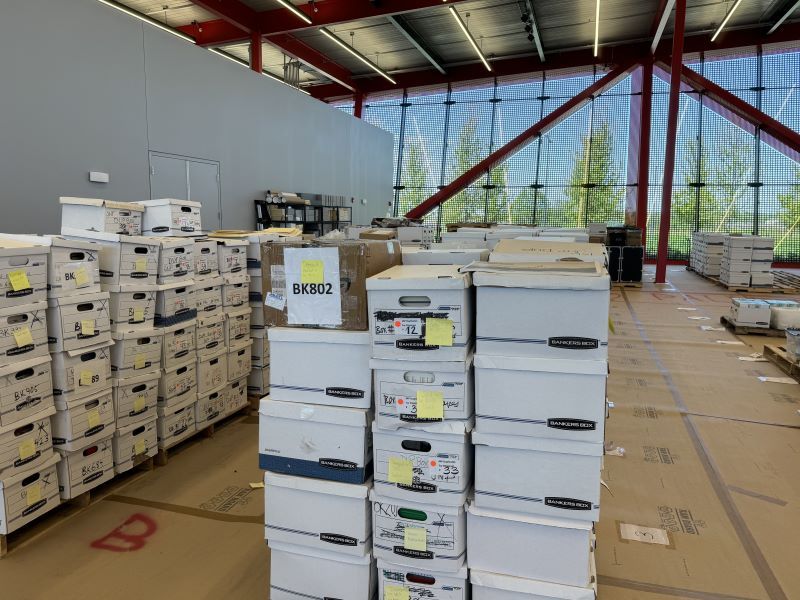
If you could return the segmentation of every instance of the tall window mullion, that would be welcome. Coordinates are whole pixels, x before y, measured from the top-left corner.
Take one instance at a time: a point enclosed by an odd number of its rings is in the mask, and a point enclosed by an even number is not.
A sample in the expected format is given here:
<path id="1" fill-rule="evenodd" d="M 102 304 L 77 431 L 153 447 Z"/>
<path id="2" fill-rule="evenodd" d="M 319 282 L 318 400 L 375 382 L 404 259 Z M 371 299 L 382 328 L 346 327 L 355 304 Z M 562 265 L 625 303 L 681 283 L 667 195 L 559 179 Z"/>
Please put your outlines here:
<path id="1" fill-rule="evenodd" d="M 408 100 L 407 89 L 403 93 L 403 98 L 401 106 L 401 118 L 399 134 L 398 152 L 394 192 L 394 203 L 393 212 L 394 216 L 398 216 L 400 193 L 402 189 L 401 181 L 403 169 L 403 160 L 405 141 L 405 136 L 406 116 L 408 105 Z"/>

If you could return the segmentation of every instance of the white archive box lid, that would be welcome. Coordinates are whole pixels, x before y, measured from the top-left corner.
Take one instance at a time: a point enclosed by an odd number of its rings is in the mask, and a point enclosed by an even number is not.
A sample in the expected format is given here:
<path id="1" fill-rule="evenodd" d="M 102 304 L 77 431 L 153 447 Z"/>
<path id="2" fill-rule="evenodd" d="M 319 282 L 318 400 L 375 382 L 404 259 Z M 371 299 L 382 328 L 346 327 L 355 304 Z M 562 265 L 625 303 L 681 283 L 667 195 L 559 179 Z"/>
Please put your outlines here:
<path id="1" fill-rule="evenodd" d="M 503 262 L 498 256 L 503 255 L 515 254 L 554 255 L 559 256 L 566 254 L 579 260 L 596 257 L 606 257 L 605 245 L 597 243 L 585 243 L 553 242 L 537 238 L 529 239 L 502 239 L 495 247 L 490 258 L 490 262 Z"/>
<path id="2" fill-rule="evenodd" d="M 49 417 L 56 413 L 56 408 L 53 403 L 36 413 L 28 416 L 22 420 L 5 426 L 0 427 L 0 435 L 17 429 L 27 424 L 33 423 Z"/>
<path id="3" fill-rule="evenodd" d="M 371 502 L 378 502 L 396 505 L 402 507 L 416 509 L 427 512 L 441 513 L 451 515 L 459 515 L 465 512 L 465 505 L 451 506 L 447 506 L 429 503 L 413 500 L 402 499 L 379 495 L 374 488 L 369 491 L 369 498 Z"/>
<path id="4" fill-rule="evenodd" d="M 48 298 L 47 302 L 49 307 L 51 307 L 84 304 L 85 303 L 104 300 L 108 301 L 110 297 L 107 291 L 84 294 L 73 294 L 68 296 L 52 298 Z"/>
<path id="5" fill-rule="evenodd" d="M 150 206 L 176 205 L 181 206 L 189 206 L 201 208 L 201 203 L 196 201 L 185 200 L 166 198 L 156 199 L 137 201 L 136 203 L 145 207 Z"/>
<path id="6" fill-rule="evenodd" d="M 482 368 L 517 371 L 525 371 L 590 375 L 608 375 L 608 361 L 596 360 L 562 359 L 556 358 L 537 358 L 497 356 L 476 354 L 474 358 L 475 368 Z"/>
<path id="7" fill-rule="evenodd" d="M 436 373 L 465 373 L 469 371 L 473 362 L 473 355 L 471 352 L 464 361 L 434 361 L 427 363 L 406 361 L 402 360 L 386 358 L 382 359 L 378 358 L 371 358 L 369 364 L 370 369 L 375 370 L 387 370 L 409 372 L 424 372 L 428 371 Z M 415 384 L 409 381 L 408 384 Z"/>
<path id="8" fill-rule="evenodd" d="M 166 291 L 174 289 L 190 287 L 194 289 L 195 287 L 193 279 L 189 278 L 190 279 L 184 279 L 179 281 L 175 281 L 163 284 L 156 284 L 156 291 Z"/>
<path id="9" fill-rule="evenodd" d="M 482 286 L 558 290 L 610 290 L 610 278 L 604 267 L 595 262 L 561 261 L 545 263 L 498 263 L 474 262 L 461 268 L 465 272 L 472 272 L 475 286 Z"/>
<path id="10" fill-rule="evenodd" d="M 200 327 L 207 327 L 214 324 L 224 321 L 225 317 L 224 313 L 220 312 L 215 314 L 209 315 L 198 315 L 196 325 Z"/>
<path id="11" fill-rule="evenodd" d="M 460 273 L 458 265 L 397 265 L 367 279 L 366 286 L 368 290 L 395 290 L 418 289 L 424 290 L 443 289 L 463 289 L 469 287 L 471 278 L 468 273 Z"/>
<path id="12" fill-rule="evenodd" d="M 89 346 L 71 350 L 63 351 L 71 358 L 81 356 L 87 353 L 94 352 L 98 351 L 105 348 L 109 348 L 115 344 L 111 339 L 107 341 Z M 115 335 L 113 332 L 111 336 Z"/>
<path id="13" fill-rule="evenodd" d="M 61 234 L 70 238 L 78 238 L 106 242 L 113 242 L 149 246 L 153 247 L 157 249 L 159 245 L 156 238 L 131 235 L 96 231 L 61 226 Z"/>
<path id="14" fill-rule="evenodd" d="M 197 318 L 180 322 L 176 324 L 156 329 L 151 331 L 155 331 L 154 335 L 165 335 L 177 332 L 178 331 L 185 330 L 193 328 L 197 326 Z"/>
<path id="15" fill-rule="evenodd" d="M 145 383 L 158 380 L 162 374 L 159 370 L 141 375 L 125 378 L 118 379 L 116 378 L 111 379 L 113 387 L 126 387 L 134 384 Z"/>
<path id="16" fill-rule="evenodd" d="M 15 474 L 9 477 L 1 478 L 0 481 L 0 491 L 5 487 L 9 487 L 24 479 L 32 474 L 31 470 L 27 470 Z M 37 467 L 32 473 L 39 473 L 49 468 L 60 461 L 61 458 L 59 454 L 51 450 L 52 454 L 45 462 Z"/>
<path id="17" fill-rule="evenodd" d="M 470 503 L 467 508 L 469 513 L 476 516 L 524 523 L 543 526 L 589 531 L 593 529 L 594 523 L 590 521 L 583 521 L 523 513 L 490 509 L 481 509 Z"/>
<path id="18" fill-rule="evenodd" d="M 596 596 L 596 582 L 589 587 L 580 587 L 522 578 L 470 569 L 470 582 L 474 585 L 494 589 L 531 595 L 537 597 L 556 598 L 566 600 L 594 600 Z"/>
<path id="19" fill-rule="evenodd" d="M 141 329 L 135 330 L 115 330 L 110 333 L 113 340 L 139 339 L 147 337 L 160 337 L 164 335 L 163 329 Z"/>
<path id="20" fill-rule="evenodd" d="M 42 301 L 27 304 L 11 306 L 0 308 L 0 317 L 31 313 L 42 310 L 46 310 L 48 307 L 48 300 L 40 300 Z"/>
<path id="21" fill-rule="evenodd" d="M 99 248 L 97 244 L 88 240 L 76 240 L 68 239 L 58 235 L 46 234 L 47 235 L 24 234 L 14 234 L 0 233 L 0 238 L 7 240 L 13 240 L 36 245 L 40 245 L 48 247 L 59 247 L 98 251 Z"/>
<path id="22" fill-rule="evenodd" d="M 51 358 L 49 354 L 42 357 L 33 358 L 26 360 L 13 362 L 0 366 L 0 378 L 10 374 L 19 372 L 29 368 L 35 367 L 45 363 L 50 362 Z"/>
<path id="23" fill-rule="evenodd" d="M 443 573 L 440 571 L 421 568 L 417 566 L 399 565 L 400 564 L 391 563 L 381 559 L 377 559 L 377 566 L 378 570 L 389 569 L 396 571 L 404 571 L 416 574 L 418 573 L 428 575 L 456 579 L 464 579 L 466 580 L 468 572 L 466 564 L 463 564 L 457 572 L 451 573 Z"/>
<path id="24" fill-rule="evenodd" d="M 291 476 L 270 472 L 265 472 L 265 485 L 272 485 L 284 488 L 338 496 L 343 497 L 357 499 L 366 499 L 372 486 L 372 481 L 362 484 L 354 484 L 323 480 L 303 477 Z"/>
<path id="25" fill-rule="evenodd" d="M 194 240 L 189 237 L 159 237 L 157 243 L 160 248 L 177 248 L 194 245 Z"/>
<path id="26" fill-rule="evenodd" d="M 270 327 L 267 333 L 270 342 L 296 342 L 307 343 L 322 342 L 332 344 L 366 345 L 370 344 L 370 335 L 369 331 L 354 331 L 323 329 L 288 327 Z"/>
<path id="27" fill-rule="evenodd" d="M 64 401 L 62 396 L 55 396 L 53 414 L 57 411 L 67 411 L 73 408 L 83 406 L 91 402 L 112 394 L 111 379 L 109 379 L 105 382 L 108 387 L 96 391 L 86 397 Z"/>
<path id="28" fill-rule="evenodd" d="M 0 239 L 0 256 L 9 256 L 39 254 L 47 254 L 49 251 L 46 246 L 38 242 L 30 242 L 7 238 L 5 239 Z M 19 266 L 23 268 L 24 264 Z"/>
<path id="29" fill-rule="evenodd" d="M 323 405 L 307 404 L 272 400 L 268 395 L 260 400 L 259 414 L 267 416 L 302 421 L 357 427 L 367 427 L 372 420 L 372 413 L 365 409 L 357 409 Z"/>
<path id="30" fill-rule="evenodd" d="M 197 394 L 186 394 L 188 397 L 173 405 L 168 407 L 158 406 L 156 408 L 157 418 L 163 419 L 163 418 L 172 416 L 198 402 Z"/>
<path id="31" fill-rule="evenodd" d="M 138 212 L 144 212 L 145 208 L 138 203 L 114 201 L 94 198 L 61 197 L 59 200 L 60 204 L 82 205 L 95 206 L 123 210 L 130 210 Z"/>
<path id="32" fill-rule="evenodd" d="M 223 284 L 227 285 L 234 284 L 244 284 L 249 283 L 250 279 L 249 275 L 246 272 L 227 273 L 222 276 Z"/>
<path id="33" fill-rule="evenodd" d="M 518 236 L 530 236 L 535 234 L 537 232 L 532 228 L 510 228 L 495 229 L 487 230 L 486 237 L 486 241 L 508 239 Z"/>
<path id="34" fill-rule="evenodd" d="M 309 546 L 301 546 L 268 540 L 268 547 L 272 549 L 289 553 L 303 555 L 338 562 L 356 565 L 369 565 L 372 561 L 372 556 L 369 552 L 364 556 L 357 556 L 339 553 L 340 552 L 320 550 Z"/>
<path id="35" fill-rule="evenodd" d="M 466 420 L 448 420 L 437 422 L 425 423 L 425 429 L 420 429 L 416 428 L 412 429 L 399 428 L 391 430 L 383 429 L 379 427 L 377 421 L 372 423 L 372 432 L 397 437 L 411 439 L 432 440 L 434 441 L 464 443 L 464 436 L 470 433 L 474 425 L 474 417 Z M 454 435 L 458 439 L 452 439 Z"/>
<path id="36" fill-rule="evenodd" d="M 219 245 L 234 247 L 244 247 L 248 246 L 249 242 L 247 238 L 229 237 L 216 237 L 212 235 L 208 239 L 215 241 Z"/>
<path id="37" fill-rule="evenodd" d="M 215 277 L 199 280 L 195 282 L 195 287 L 196 291 L 203 290 L 223 285 L 224 281 L 222 276 L 219 275 Z"/>
<path id="38" fill-rule="evenodd" d="M 472 435 L 472 441 L 473 445 L 489 446 L 495 448 L 501 448 L 538 451 L 552 453 L 559 453 L 600 457 L 604 455 L 604 447 L 602 442 L 593 442 L 566 440 L 502 434 L 486 434 L 475 431 Z"/>

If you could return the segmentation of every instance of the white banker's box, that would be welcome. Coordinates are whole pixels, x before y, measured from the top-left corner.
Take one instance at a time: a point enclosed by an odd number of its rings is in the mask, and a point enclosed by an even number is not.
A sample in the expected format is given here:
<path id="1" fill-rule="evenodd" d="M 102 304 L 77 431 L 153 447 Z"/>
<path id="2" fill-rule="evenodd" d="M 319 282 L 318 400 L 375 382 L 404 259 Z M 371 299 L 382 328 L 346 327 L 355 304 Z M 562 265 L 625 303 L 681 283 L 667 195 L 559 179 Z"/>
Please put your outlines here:
<path id="1" fill-rule="evenodd" d="M 266 397 L 260 401 L 259 420 L 259 462 L 262 469 L 287 474 L 340 481 L 347 483 L 362 483 L 370 477 L 372 463 L 369 427 L 373 414 L 366 410 L 291 402 L 282 402 Z"/>
<path id="2" fill-rule="evenodd" d="M 113 396 L 117 423 L 117 427 L 121 428 L 155 418 L 158 395 L 158 384 L 160 373 L 147 373 L 140 376 L 113 380 Z"/>
<path id="3" fill-rule="evenodd" d="M 149 457 L 155 456 L 158 450 L 157 443 L 157 434 L 156 417 L 154 413 L 152 419 L 141 423 L 137 423 L 123 428 L 117 429 L 112 440 L 113 446 L 115 469 L 115 473 L 119 474 L 130 470 L 137 463 Z"/>
<path id="4" fill-rule="evenodd" d="M 192 236 L 202 232 L 201 213 L 201 203 L 187 200 L 167 199 L 155 199 L 136 202 L 146 208 L 142 220 L 142 234 L 149 236 Z"/>
<path id="5" fill-rule="evenodd" d="M 608 368 L 606 361 L 530 358 L 475 355 L 476 432 L 572 440 L 595 443 L 603 443 L 606 406 L 606 384 Z"/>
<path id="6" fill-rule="evenodd" d="M 220 313 L 206 316 L 202 315 L 198 317 L 195 331 L 196 337 L 195 347 L 198 359 L 205 358 L 218 354 L 222 350 L 224 350 L 224 324 L 225 318 L 224 313 Z"/>
<path id="7" fill-rule="evenodd" d="M 63 453 L 61 460 L 57 465 L 60 495 L 62 499 L 66 500 L 74 498 L 112 479 L 114 475 L 114 469 L 112 437 L 109 433 L 106 437 L 78 451 Z"/>
<path id="8" fill-rule="evenodd" d="M 554 358 L 573 358 L 596 360 L 606 360 L 608 353 L 608 322 L 610 299 L 610 277 L 599 263 L 562 262 L 558 263 L 475 263 L 465 268 L 473 271 L 474 284 L 477 288 L 476 354 Z"/>
<path id="9" fill-rule="evenodd" d="M 196 432 L 196 396 L 191 396 L 183 402 L 170 407 L 158 406 L 157 411 L 157 436 L 159 448 L 169 448 L 186 439 Z"/>
<path id="10" fill-rule="evenodd" d="M 14 474 L 0 474 L 0 534 L 4 535 L 12 532 L 32 521 L 59 505 L 60 501 L 58 479 L 56 469 L 56 464 L 59 460 L 59 456 L 52 452 L 45 463 L 34 469 Z"/>
<path id="11" fill-rule="evenodd" d="M 471 569 L 470 574 L 470 579 L 472 586 L 472 600 L 595 600 L 597 596 L 597 587 L 596 578 L 588 586 L 580 587 L 504 575 Z"/>
<path id="12" fill-rule="evenodd" d="M 145 288 L 156 285 L 158 266 L 159 244 L 151 238 L 125 235 L 94 233 L 62 227 L 62 234 L 70 239 L 77 237 L 85 241 L 87 237 L 97 244 L 99 252 L 100 283 L 105 286 L 116 286 L 130 284 L 135 284 L 140 288 Z"/>
<path id="13" fill-rule="evenodd" d="M 196 365 L 197 371 L 197 387 L 198 394 L 205 394 L 227 383 L 228 379 L 227 353 L 226 348 L 223 346 L 217 350 L 217 353 L 206 357 L 198 357 Z"/>
<path id="14" fill-rule="evenodd" d="M 426 430 L 410 429 L 383 430 L 373 423 L 373 440 L 375 459 L 375 490 L 383 497 L 430 503 L 445 506 L 460 506 L 465 502 L 472 482 L 473 448 L 468 434 L 472 426 L 471 421 L 446 421 L 429 425 Z"/>
<path id="15" fill-rule="evenodd" d="M 128 286 L 117 286 L 109 287 L 110 297 L 110 313 L 111 325 L 116 329 L 124 328 L 129 329 L 140 329 L 149 330 L 154 328 L 156 293 L 155 289 L 145 290 L 140 289 L 136 284 Z"/>
<path id="16" fill-rule="evenodd" d="M 222 290 L 222 302 L 223 308 L 226 312 L 230 312 L 239 307 L 249 307 L 249 276 L 245 273 L 227 273 L 222 276 L 223 281 Z"/>
<path id="17" fill-rule="evenodd" d="M 376 597 L 375 562 L 370 555 L 362 556 L 354 556 L 270 541 L 270 600 L 297 600 L 301 598 L 312 599 L 372 600 Z"/>
<path id="18" fill-rule="evenodd" d="M 65 297 L 48 299 L 47 319 L 50 351 L 55 352 L 69 351 L 94 346 L 111 340 L 110 325 L 111 318 L 109 293 L 105 292 L 99 292 L 91 294 L 72 295 Z"/>
<path id="19" fill-rule="evenodd" d="M 92 395 L 102 390 L 110 390 L 111 366 L 111 352 L 112 342 L 108 341 L 97 345 L 70 351 L 52 354 L 53 395 L 59 400 L 66 403 Z"/>
<path id="20" fill-rule="evenodd" d="M 233 311 L 225 313 L 225 344 L 230 347 L 241 345 L 250 339 L 250 319 L 251 311 L 249 306 Z"/>
<path id="21" fill-rule="evenodd" d="M 219 276 L 219 267 L 217 251 L 217 244 L 216 240 L 205 238 L 198 238 L 194 240 L 194 277 L 196 281 Z"/>
<path id="22" fill-rule="evenodd" d="M 159 285 L 156 296 L 155 319 L 155 327 L 168 327 L 195 319 L 197 312 L 195 296 L 196 292 L 192 281 L 185 281 L 168 284 Z"/>
<path id="23" fill-rule="evenodd" d="M 467 568 L 465 564 L 457 573 L 445 573 L 438 571 L 434 571 L 419 567 L 411 567 L 395 564 L 382 560 L 377 560 L 377 567 L 379 590 L 379 598 L 388 598 L 390 593 L 398 593 L 405 599 L 406 589 L 409 600 L 469 600 L 470 596 L 467 578 Z"/>
<path id="24" fill-rule="evenodd" d="M 225 396 L 225 414 L 230 415 L 249 404 L 247 382 L 247 376 L 236 381 L 230 382 L 226 387 L 224 392 Z"/>
<path id="25" fill-rule="evenodd" d="M 372 548 L 372 506 L 368 499 L 370 484 L 357 485 L 300 477 L 290 476 L 267 472 L 265 476 L 265 538 L 272 542 L 283 542 L 355 556 L 367 556 Z"/>
<path id="26" fill-rule="evenodd" d="M 184 401 L 190 397 L 196 400 L 197 396 L 196 392 L 197 386 L 196 364 L 193 358 L 184 363 L 176 365 L 168 369 L 163 370 L 159 380 L 158 403 L 159 407 L 171 407 Z"/>
<path id="27" fill-rule="evenodd" d="M 111 334 L 115 342 L 111 349 L 111 369 L 114 378 L 127 378 L 160 371 L 161 361 L 163 336 L 159 330 L 147 330 L 136 329 L 128 331 L 118 330 Z"/>
<path id="28" fill-rule="evenodd" d="M 47 356 L 49 351 L 48 341 L 47 302 L 43 301 L 28 305 L 12 306 L 0 309 L 0 364 L 5 364 Z"/>
<path id="29" fill-rule="evenodd" d="M 53 406 L 53 383 L 51 373 L 51 363 L 48 357 L 30 358 L 0 366 L 0 427 L 6 427 L 27 419 L 36 413 Z"/>
<path id="30" fill-rule="evenodd" d="M 372 404 L 372 375 L 369 364 L 370 348 L 369 332 L 279 327 L 268 329 L 269 342 L 272 353 L 271 368 L 271 398 L 274 400 L 323 404 L 355 408 L 369 408 Z"/>
<path id="31" fill-rule="evenodd" d="M 227 381 L 231 382 L 248 376 L 251 370 L 251 340 L 248 339 L 244 344 L 238 344 L 237 346 L 231 347 L 227 355 Z"/>
<path id="32" fill-rule="evenodd" d="M 730 313 L 733 323 L 749 326 L 767 328 L 770 326 L 770 305 L 763 300 L 743 298 L 731 298 Z"/>
<path id="33" fill-rule="evenodd" d="M 195 407 L 195 421 L 197 429 L 200 430 L 222 419 L 225 415 L 226 388 L 224 385 L 207 393 L 199 394 L 197 403 Z"/>
<path id="34" fill-rule="evenodd" d="M 47 279 L 48 247 L 12 239 L 0 239 L 0 309 L 12 306 L 17 306 L 39 302 L 47 299 Z"/>
<path id="35" fill-rule="evenodd" d="M 247 260 L 248 242 L 244 240 L 229 238 L 213 238 L 218 245 L 217 251 L 219 271 L 221 274 L 238 273 L 246 270 L 247 266 Z"/>
<path id="36" fill-rule="evenodd" d="M 195 358 L 196 340 L 196 321 L 193 320 L 161 329 L 159 333 L 163 333 L 162 346 L 161 367 L 164 369 L 170 369 L 189 360 Z"/>
<path id="37" fill-rule="evenodd" d="M 111 389 L 107 389 L 88 397 L 66 403 L 59 401 L 55 402 L 57 410 L 52 419 L 53 444 L 56 449 L 68 452 L 74 452 L 107 437 L 115 431 L 115 412 Z"/>
<path id="38" fill-rule="evenodd" d="M 458 573 L 464 565 L 467 554 L 467 524 L 464 506 L 446 507 L 421 501 L 412 502 L 383 497 L 374 490 L 369 494 L 373 504 L 373 543 L 375 556 L 388 562 L 450 573 Z"/>
<path id="39" fill-rule="evenodd" d="M 423 361 L 463 361 L 468 356 L 472 343 L 473 300 L 470 275 L 459 273 L 459 267 L 454 265 L 409 265 L 393 267 L 367 279 L 368 301 L 373 357 Z"/>
<path id="40" fill-rule="evenodd" d="M 485 249 L 453 248 L 448 248 L 435 244 L 431 249 L 407 247 L 403 247 L 402 251 L 403 257 L 403 265 L 466 265 L 474 261 L 484 261 L 489 259 L 489 251 Z"/>
<path id="41" fill-rule="evenodd" d="M 199 317 L 210 315 L 221 314 L 223 309 L 222 296 L 223 277 L 218 276 L 195 282 L 195 301 L 197 312 Z"/>
<path id="42" fill-rule="evenodd" d="M 181 281 L 185 282 L 192 279 L 194 274 L 194 243 L 192 239 L 170 238 L 161 238 L 159 242 L 159 253 L 157 283 L 162 284 L 169 284 Z"/>
<path id="43" fill-rule="evenodd" d="M 412 428 L 422 428 L 439 421 L 467 420 L 473 416 L 473 398 L 472 355 L 464 362 L 432 362 L 426 364 L 384 359 L 371 359 L 369 365 L 373 370 L 376 413 L 376 422 L 381 429 Z M 417 398 L 420 393 L 441 394 L 443 419 L 417 416 Z"/>
<path id="44" fill-rule="evenodd" d="M 44 463 L 52 452 L 53 444 L 50 416 L 56 412 L 52 405 L 41 410 L 21 424 L 17 423 L 12 425 L 0 428 L 0 473 L 5 476 L 37 468 Z"/>
<path id="45" fill-rule="evenodd" d="M 471 504 L 468 510 L 468 552 L 470 568 L 510 576 L 556 583 L 579 587 L 589 586 L 591 578 L 591 558 L 593 542 L 593 526 L 591 522 L 560 519 L 506 512 L 479 509 Z"/>
<path id="46" fill-rule="evenodd" d="M 142 228 L 142 216 L 145 210 L 143 206 L 135 203 L 119 202 L 97 199 L 66 197 L 59 198 L 61 206 L 61 219 L 62 229 L 67 228 L 96 233 L 107 233 L 137 236 L 141 234 Z"/>
<path id="47" fill-rule="evenodd" d="M 604 449 L 602 442 L 590 443 L 530 437 L 475 433 L 471 436 L 475 447 L 475 505 L 480 508 L 495 509 L 590 521 L 599 521 L 600 479 Z"/>

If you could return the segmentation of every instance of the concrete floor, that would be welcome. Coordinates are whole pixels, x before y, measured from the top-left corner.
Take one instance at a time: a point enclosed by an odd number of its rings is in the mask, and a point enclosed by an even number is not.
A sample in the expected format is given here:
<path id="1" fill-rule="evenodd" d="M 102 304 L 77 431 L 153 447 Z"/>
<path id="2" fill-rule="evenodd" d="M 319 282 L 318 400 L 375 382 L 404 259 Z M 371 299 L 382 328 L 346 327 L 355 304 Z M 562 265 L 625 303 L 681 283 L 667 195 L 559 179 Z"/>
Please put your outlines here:
<path id="1" fill-rule="evenodd" d="M 609 397 L 615 404 L 605 433 L 612 455 L 606 457 L 601 517 L 597 530 L 597 563 L 600 600 L 733 599 L 800 599 L 800 574 L 795 565 L 800 552 L 800 484 L 797 467 L 800 450 L 800 386 L 758 381 L 758 375 L 782 376 L 772 364 L 738 360 L 769 343 L 783 343 L 779 338 L 750 337 L 738 339 L 726 331 L 700 329 L 719 326 L 718 317 L 726 312 L 731 294 L 678 267 L 669 267 L 670 284 L 612 291 L 612 314 L 616 333 L 611 336 Z M 168 465 L 150 472 L 133 474 L 107 485 L 89 508 L 60 510 L 10 541 L 10 554 L 0 561 L 0 597 L 19 599 L 222 599 L 267 599 L 269 556 L 263 537 L 263 491 L 248 484 L 263 480 L 257 465 L 257 418 L 241 417 L 219 428 L 214 438 L 193 441 L 171 456 Z M 659 545 L 625 537 L 625 524 L 666 530 L 669 543 Z M 133 544 L 107 534 L 121 526 L 128 535 L 149 534 Z"/>

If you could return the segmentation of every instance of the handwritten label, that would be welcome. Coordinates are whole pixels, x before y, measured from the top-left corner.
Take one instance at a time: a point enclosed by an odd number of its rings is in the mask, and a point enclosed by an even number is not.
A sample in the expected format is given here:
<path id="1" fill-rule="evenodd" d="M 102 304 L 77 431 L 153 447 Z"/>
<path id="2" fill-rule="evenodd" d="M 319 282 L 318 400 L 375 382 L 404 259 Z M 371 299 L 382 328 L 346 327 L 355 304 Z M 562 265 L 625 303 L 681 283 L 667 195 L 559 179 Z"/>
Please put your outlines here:
<path id="1" fill-rule="evenodd" d="M 29 438 L 24 440 L 19 444 L 18 451 L 20 460 L 26 460 L 35 455 L 36 449 L 35 442 L 34 438 Z"/>
<path id="2" fill-rule="evenodd" d="M 41 488 L 41 482 L 37 481 L 32 484 L 26 488 L 26 502 L 29 507 L 41 501 L 42 497 Z"/>
<path id="3" fill-rule="evenodd" d="M 10 271 L 7 276 L 10 285 L 13 291 L 19 291 L 32 288 L 31 287 L 26 271 Z"/>
<path id="4" fill-rule="evenodd" d="M 423 419 L 438 419 L 440 420 L 444 418 L 444 398 L 442 392 L 430 391 L 418 391 L 416 397 L 417 409 L 416 413 L 418 418 Z"/>
<path id="5" fill-rule="evenodd" d="M 90 278 L 87 271 L 85 267 L 80 267 L 74 271 L 74 277 L 75 283 L 77 288 L 82 288 L 87 286 L 90 282 Z"/>
<path id="6" fill-rule="evenodd" d="M 411 550 L 415 550 L 424 552 L 427 551 L 427 531 L 425 528 L 409 527 L 404 527 L 404 548 Z"/>
<path id="7" fill-rule="evenodd" d="M 422 332 L 422 319 L 418 318 L 399 318 L 394 320 L 393 327 L 395 335 L 402 336 L 420 336 Z"/>
<path id="8" fill-rule="evenodd" d="M 280 311 L 284 310 L 286 303 L 286 298 L 281 294 L 270 292 L 268 292 L 265 301 L 265 305 L 269 307 Z"/>
<path id="9" fill-rule="evenodd" d="M 390 585 L 384 585 L 384 600 L 410 600 L 409 592 L 408 588 L 404 586 Z"/>
<path id="10" fill-rule="evenodd" d="M 320 284 L 324 283 L 324 264 L 322 260 L 301 260 L 301 283 L 306 284 Z"/>
<path id="11" fill-rule="evenodd" d="M 33 344 L 33 340 L 31 331 L 29 327 L 25 326 L 13 331 L 13 335 L 18 348 Z"/>
<path id="12" fill-rule="evenodd" d="M 453 346 L 453 322 L 449 319 L 427 318 L 426 323 L 425 344 L 429 346 Z"/>
<path id="13" fill-rule="evenodd" d="M 411 485 L 413 482 L 413 467 L 411 461 L 397 457 L 389 457 L 388 466 L 388 478 L 391 483 L 398 483 L 404 485 Z"/>
<path id="14" fill-rule="evenodd" d="M 91 386 L 94 382 L 94 374 L 92 371 L 84 370 L 80 372 L 79 381 L 79 386 Z"/>

